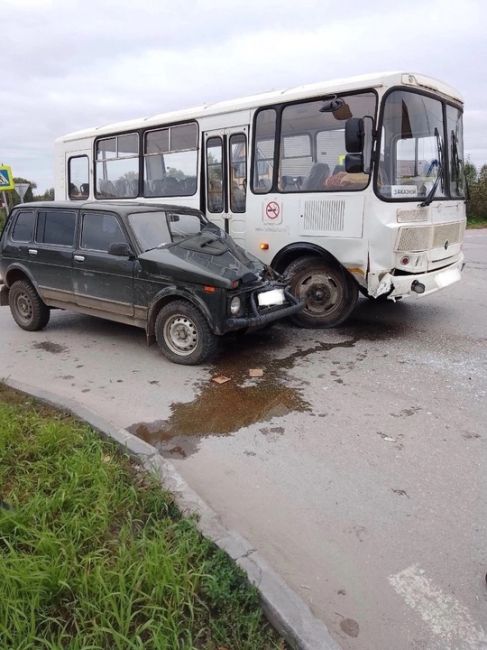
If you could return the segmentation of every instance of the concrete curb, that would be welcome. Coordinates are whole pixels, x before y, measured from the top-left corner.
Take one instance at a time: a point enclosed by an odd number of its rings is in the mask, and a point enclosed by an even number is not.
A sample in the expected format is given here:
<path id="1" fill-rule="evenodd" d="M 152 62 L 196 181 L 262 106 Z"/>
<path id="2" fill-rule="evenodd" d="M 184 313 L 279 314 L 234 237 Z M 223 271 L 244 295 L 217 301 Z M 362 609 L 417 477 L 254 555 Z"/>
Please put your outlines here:
<path id="1" fill-rule="evenodd" d="M 30 395 L 59 409 L 70 412 L 76 417 L 85 421 L 104 436 L 114 441 L 142 463 L 145 469 L 156 474 L 163 487 L 172 493 L 179 507 L 184 513 L 197 515 L 197 526 L 201 533 L 229 555 L 247 575 L 249 580 L 260 592 L 264 612 L 271 623 L 293 648 L 301 650 L 340 650 L 340 646 L 334 641 L 325 625 L 315 617 L 304 602 L 269 566 L 250 543 L 235 531 L 226 529 L 216 514 L 188 485 L 170 461 L 161 456 L 155 447 L 143 441 L 124 429 L 118 429 L 94 412 L 88 409 L 76 401 L 24 383 L 5 378 L 1 380 L 7 385 Z"/>

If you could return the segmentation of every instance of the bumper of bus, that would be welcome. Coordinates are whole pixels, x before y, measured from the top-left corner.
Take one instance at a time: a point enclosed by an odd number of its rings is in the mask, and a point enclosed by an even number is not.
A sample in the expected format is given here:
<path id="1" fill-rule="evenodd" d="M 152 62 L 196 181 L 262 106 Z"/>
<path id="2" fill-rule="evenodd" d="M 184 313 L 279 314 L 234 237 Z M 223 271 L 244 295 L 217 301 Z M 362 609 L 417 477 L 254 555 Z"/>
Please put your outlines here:
<path id="1" fill-rule="evenodd" d="M 462 252 L 456 262 L 446 267 L 432 271 L 415 275 L 393 275 L 389 273 L 382 277 L 377 289 L 372 294 L 375 298 L 386 293 L 388 298 L 392 300 L 405 297 L 412 295 L 425 296 L 447 287 L 457 282 L 461 279 L 461 274 L 464 264 L 464 256 Z"/>

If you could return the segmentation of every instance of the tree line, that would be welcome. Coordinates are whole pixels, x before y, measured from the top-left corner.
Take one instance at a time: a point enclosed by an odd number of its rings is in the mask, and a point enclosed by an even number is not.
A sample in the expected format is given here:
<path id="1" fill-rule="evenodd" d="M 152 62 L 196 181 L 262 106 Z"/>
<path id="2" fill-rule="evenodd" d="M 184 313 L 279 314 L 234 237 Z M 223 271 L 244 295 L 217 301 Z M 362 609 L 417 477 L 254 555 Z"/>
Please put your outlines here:
<path id="1" fill-rule="evenodd" d="M 467 220 L 471 225 L 482 224 L 487 227 L 487 164 L 482 165 L 479 170 L 470 162 L 466 162 L 464 168 L 468 189 L 467 214 Z"/>

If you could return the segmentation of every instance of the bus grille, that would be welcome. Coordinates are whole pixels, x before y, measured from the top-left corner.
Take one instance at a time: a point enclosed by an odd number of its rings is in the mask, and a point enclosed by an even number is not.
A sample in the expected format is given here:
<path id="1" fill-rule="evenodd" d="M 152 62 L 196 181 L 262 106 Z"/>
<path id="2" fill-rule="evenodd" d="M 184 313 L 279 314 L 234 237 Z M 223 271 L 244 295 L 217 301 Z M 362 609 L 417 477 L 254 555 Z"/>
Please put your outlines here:
<path id="1" fill-rule="evenodd" d="M 446 242 L 450 245 L 458 243 L 462 241 L 464 226 L 464 222 L 456 222 L 454 223 L 444 224 L 421 227 L 408 227 L 400 228 L 396 248 L 396 252 L 416 252 L 428 250 L 436 248 L 444 247 Z"/>
<path id="2" fill-rule="evenodd" d="M 309 200 L 305 202 L 304 209 L 303 230 L 307 232 L 332 231 L 343 231 L 344 227 L 345 201 L 341 200 Z"/>

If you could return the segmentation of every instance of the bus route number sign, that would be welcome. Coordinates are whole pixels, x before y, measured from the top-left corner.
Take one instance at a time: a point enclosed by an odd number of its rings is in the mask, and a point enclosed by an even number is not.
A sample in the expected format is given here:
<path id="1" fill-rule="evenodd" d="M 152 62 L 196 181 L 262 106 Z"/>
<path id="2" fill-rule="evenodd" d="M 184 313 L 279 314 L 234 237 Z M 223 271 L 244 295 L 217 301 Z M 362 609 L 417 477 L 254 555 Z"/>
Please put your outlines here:
<path id="1" fill-rule="evenodd" d="M 265 204 L 264 213 L 265 220 L 267 223 L 280 224 L 282 221 L 281 210 L 281 206 L 275 201 L 269 201 Z"/>

